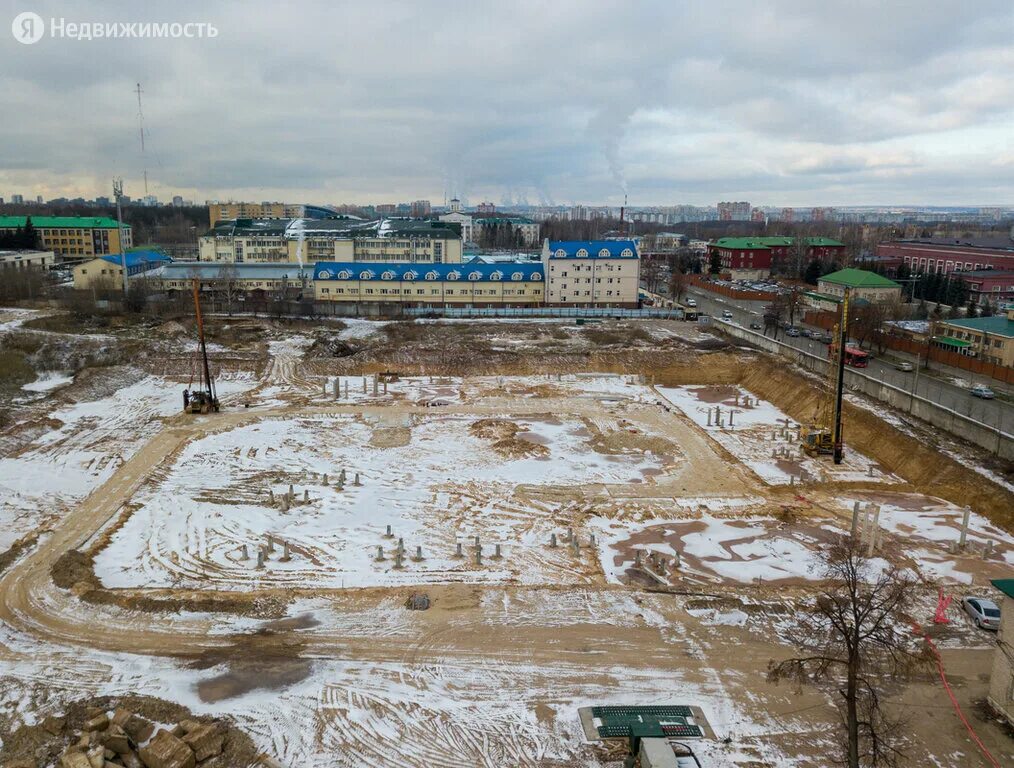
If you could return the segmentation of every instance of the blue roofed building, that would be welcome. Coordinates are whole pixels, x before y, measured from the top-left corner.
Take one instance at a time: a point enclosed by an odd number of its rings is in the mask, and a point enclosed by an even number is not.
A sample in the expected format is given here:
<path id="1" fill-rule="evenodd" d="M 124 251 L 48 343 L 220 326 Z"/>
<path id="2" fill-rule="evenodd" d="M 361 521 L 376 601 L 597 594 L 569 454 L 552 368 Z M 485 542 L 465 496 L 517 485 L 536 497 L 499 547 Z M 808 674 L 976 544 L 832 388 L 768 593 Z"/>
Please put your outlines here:
<path id="1" fill-rule="evenodd" d="M 631 239 L 616 239 L 589 241 L 551 241 L 546 239 L 543 246 L 542 261 L 546 279 L 546 303 L 550 305 L 588 307 L 616 307 L 633 308 L 638 306 L 640 271 L 640 255 L 637 243 Z"/>
<path id="2" fill-rule="evenodd" d="M 446 264 L 347 261 L 343 262 L 319 261 L 314 265 L 313 278 L 315 297 L 318 302 L 396 303 L 406 306 L 515 307 L 540 307 L 544 300 L 544 277 L 542 264 L 538 262 L 485 263 L 477 259 L 469 262 Z"/>
<path id="3" fill-rule="evenodd" d="M 73 282 L 75 289 L 123 290 L 123 265 L 120 254 L 105 254 L 73 267 Z M 171 262 L 171 258 L 160 251 L 139 249 L 126 252 L 125 257 L 128 279 L 143 275 Z"/>

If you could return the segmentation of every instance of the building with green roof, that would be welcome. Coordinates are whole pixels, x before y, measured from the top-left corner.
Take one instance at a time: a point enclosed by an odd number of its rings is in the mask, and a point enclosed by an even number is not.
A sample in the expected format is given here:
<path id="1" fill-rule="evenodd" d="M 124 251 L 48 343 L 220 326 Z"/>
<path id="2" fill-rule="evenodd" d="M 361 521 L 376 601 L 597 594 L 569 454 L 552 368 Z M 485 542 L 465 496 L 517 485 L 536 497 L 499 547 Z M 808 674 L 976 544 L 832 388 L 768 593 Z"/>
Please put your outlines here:
<path id="1" fill-rule="evenodd" d="M 723 237 L 708 245 L 709 254 L 717 254 L 720 259 L 723 273 L 734 279 L 747 279 L 764 277 L 770 274 L 771 267 L 777 263 L 786 264 L 797 238 L 786 236 L 748 236 L 746 237 Z M 840 258 L 845 248 L 844 244 L 829 238 L 807 238 L 807 260 L 831 261 Z"/>
<path id="2" fill-rule="evenodd" d="M 854 300 L 864 300 L 873 303 L 880 303 L 900 300 L 901 292 L 901 285 L 875 272 L 852 268 L 845 268 L 818 278 L 818 292 L 839 299 L 843 298 L 846 289 L 850 289 L 850 298 Z"/>
<path id="3" fill-rule="evenodd" d="M 41 248 L 53 251 L 61 260 L 82 261 L 106 254 L 121 252 L 120 231 L 117 221 L 108 217 L 84 216 L 0 216 L 0 233 L 23 231 L 30 219 L 33 228 L 38 232 Z M 123 248 L 129 248 L 133 245 L 131 227 L 124 223 L 123 228 L 124 239 Z"/>
<path id="4" fill-rule="evenodd" d="M 999 316 L 942 320 L 937 322 L 934 329 L 933 343 L 940 347 L 998 365 L 1014 367 L 1014 307 Z"/>

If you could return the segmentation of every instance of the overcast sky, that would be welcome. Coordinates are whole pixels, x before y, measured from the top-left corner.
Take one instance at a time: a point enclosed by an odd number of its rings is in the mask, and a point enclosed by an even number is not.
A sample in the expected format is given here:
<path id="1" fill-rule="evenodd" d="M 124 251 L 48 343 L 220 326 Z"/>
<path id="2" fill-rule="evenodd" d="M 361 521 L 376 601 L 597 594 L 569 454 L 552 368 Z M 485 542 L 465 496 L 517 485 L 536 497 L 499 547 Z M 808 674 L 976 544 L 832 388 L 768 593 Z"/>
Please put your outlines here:
<path id="1" fill-rule="evenodd" d="M 451 3 L 373 2 L 44 2 L 0 0 L 7 10 L 0 37 L 0 195 L 93 196 L 110 193 L 110 177 L 122 175 L 129 195 L 142 196 L 141 169 L 147 164 L 150 190 L 164 200 L 176 193 L 195 199 L 276 199 L 295 202 L 395 202 L 425 197 L 436 203 L 456 194 L 470 201 L 619 204 L 626 188 L 632 205 L 714 204 L 718 200 L 748 200 L 757 205 L 948 204 L 1014 205 L 1014 2 L 1007 0 L 740 2 L 548 0 Z M 208 21 L 220 30 L 217 39 L 70 40 L 45 37 L 34 45 L 20 45 L 9 31 L 14 16 L 26 10 L 71 21 Z M 142 83 L 147 157 L 141 159 L 134 86 Z"/>

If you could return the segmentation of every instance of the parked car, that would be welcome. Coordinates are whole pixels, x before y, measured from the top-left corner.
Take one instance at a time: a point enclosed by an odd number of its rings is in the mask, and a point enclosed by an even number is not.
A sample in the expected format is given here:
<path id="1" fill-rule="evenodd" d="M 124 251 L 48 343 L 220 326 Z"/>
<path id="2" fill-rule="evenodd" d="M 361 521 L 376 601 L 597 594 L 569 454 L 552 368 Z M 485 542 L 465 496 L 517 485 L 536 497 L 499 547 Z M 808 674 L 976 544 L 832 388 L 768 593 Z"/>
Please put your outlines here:
<path id="1" fill-rule="evenodd" d="M 755 321 L 749 324 L 749 328 L 753 330 L 762 330 L 762 325 Z"/>
<path id="2" fill-rule="evenodd" d="M 1001 613 L 999 607 L 990 599 L 981 597 L 967 596 L 962 599 L 962 607 L 978 628 L 996 631 L 999 629 Z"/>
<path id="3" fill-rule="evenodd" d="M 723 310 L 722 313 L 722 318 L 726 320 L 732 320 L 733 318 L 733 313 L 729 310 Z"/>
<path id="4" fill-rule="evenodd" d="M 906 361 L 902 361 L 895 364 L 895 369 L 902 372 L 910 372 L 914 371 L 914 367 L 912 363 Z"/>
<path id="5" fill-rule="evenodd" d="M 687 306 L 690 307 L 696 307 L 697 305 L 697 299 L 687 299 Z"/>
<path id="6" fill-rule="evenodd" d="M 995 397 L 995 393 L 988 386 L 980 384 L 975 386 L 970 389 L 970 394 L 974 397 L 985 399 L 992 399 Z"/>
<path id="7" fill-rule="evenodd" d="M 819 342 L 826 344 L 830 344 L 833 342 L 833 338 L 829 333 L 825 333 L 819 336 Z"/>
<path id="8" fill-rule="evenodd" d="M 799 329 L 793 326 L 786 329 L 786 335 L 793 337 L 798 337 L 801 335 Z"/>

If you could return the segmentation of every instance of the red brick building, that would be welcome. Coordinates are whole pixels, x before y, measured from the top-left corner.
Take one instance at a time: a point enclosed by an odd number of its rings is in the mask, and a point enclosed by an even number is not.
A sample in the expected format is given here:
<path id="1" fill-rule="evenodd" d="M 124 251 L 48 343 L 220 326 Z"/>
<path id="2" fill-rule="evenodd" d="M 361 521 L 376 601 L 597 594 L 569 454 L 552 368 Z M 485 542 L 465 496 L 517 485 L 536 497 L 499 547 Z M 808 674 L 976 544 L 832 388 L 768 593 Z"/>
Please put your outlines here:
<path id="1" fill-rule="evenodd" d="M 878 244 L 876 248 L 876 257 L 894 260 L 899 264 L 905 264 L 913 274 L 940 272 L 946 274 L 953 272 L 966 272 L 990 269 L 1003 271 L 1014 270 L 1014 242 L 1001 240 L 982 240 L 964 241 L 933 239 L 920 240 L 904 240 Z"/>
<path id="2" fill-rule="evenodd" d="M 790 258 L 794 237 L 765 236 L 763 237 L 737 237 L 721 238 L 708 246 L 709 254 L 717 252 L 721 260 L 722 272 L 732 279 L 750 279 L 769 276 L 773 264 L 785 265 Z M 829 263 L 837 261 L 841 264 L 844 257 L 845 245 L 838 241 L 827 238 L 814 237 L 808 239 L 809 246 L 808 259 L 815 259 Z"/>
<path id="3" fill-rule="evenodd" d="M 961 276 L 969 286 L 971 299 L 978 304 L 987 301 L 994 305 L 1014 300 L 1014 270 L 975 270 L 968 272 L 963 272 Z"/>

